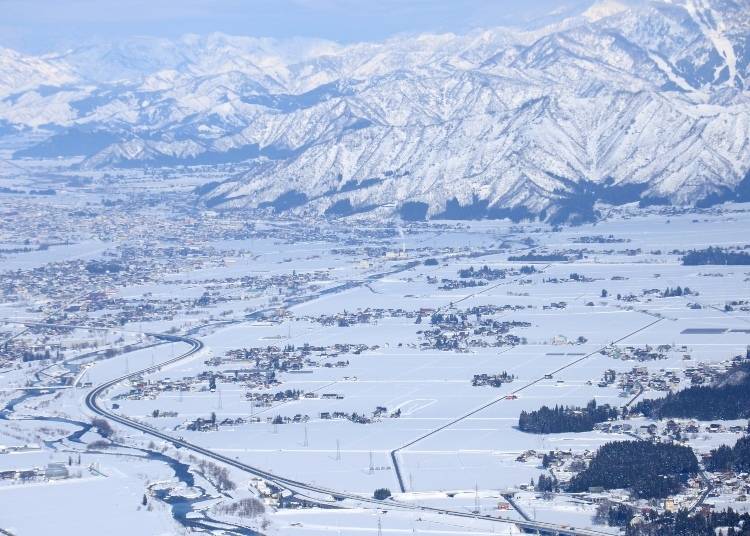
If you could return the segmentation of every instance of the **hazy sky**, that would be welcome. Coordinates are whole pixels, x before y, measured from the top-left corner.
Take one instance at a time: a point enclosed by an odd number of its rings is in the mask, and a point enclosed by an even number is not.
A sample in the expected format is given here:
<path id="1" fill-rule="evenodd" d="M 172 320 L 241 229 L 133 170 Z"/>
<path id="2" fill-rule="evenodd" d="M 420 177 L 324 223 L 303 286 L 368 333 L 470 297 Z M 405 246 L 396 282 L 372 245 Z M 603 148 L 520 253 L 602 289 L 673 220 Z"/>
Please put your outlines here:
<path id="1" fill-rule="evenodd" d="M 559 10 L 574 10 L 591 0 L 0 0 L 0 45 L 35 52 L 46 51 L 96 39 L 118 38 L 133 35 L 147 35 L 173 37 L 186 33 L 209 33 L 215 31 L 238 35 L 281 37 L 303 36 L 324 38 L 344 42 L 381 39 L 396 33 L 411 33 L 431 31 L 463 31 L 471 28 L 504 25 L 517 25 Z"/>

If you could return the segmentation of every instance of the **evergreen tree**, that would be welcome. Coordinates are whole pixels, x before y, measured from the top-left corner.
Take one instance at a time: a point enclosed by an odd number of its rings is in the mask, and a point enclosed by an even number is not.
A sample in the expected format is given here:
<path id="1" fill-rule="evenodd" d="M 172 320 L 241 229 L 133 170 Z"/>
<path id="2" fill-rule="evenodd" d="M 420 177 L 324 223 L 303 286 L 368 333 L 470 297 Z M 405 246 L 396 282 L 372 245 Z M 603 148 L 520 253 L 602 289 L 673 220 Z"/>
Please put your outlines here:
<path id="1" fill-rule="evenodd" d="M 556 406 L 552 408 L 543 405 L 539 410 L 530 412 L 522 411 L 519 417 L 518 428 L 525 432 L 541 434 L 591 431 L 597 423 L 609 421 L 618 417 L 618 410 L 608 405 L 598 406 L 593 399 L 585 408 Z"/>
<path id="2" fill-rule="evenodd" d="M 685 446 L 643 441 L 621 441 L 607 443 L 598 449 L 588 468 L 576 475 L 568 484 L 568 492 L 583 492 L 592 487 L 602 487 L 606 489 L 630 489 L 634 496 L 640 498 L 662 498 L 676 493 L 681 487 L 682 483 L 688 477 L 697 473 L 699 469 L 697 458 L 691 449 Z"/>
<path id="3" fill-rule="evenodd" d="M 631 409 L 631 413 L 641 414 L 653 418 L 693 418 L 701 420 L 732 420 L 750 417 L 750 367 L 746 363 L 733 367 L 716 385 L 708 386 L 693 386 L 674 393 L 669 393 L 666 397 L 659 399 L 647 399 L 640 402 Z"/>

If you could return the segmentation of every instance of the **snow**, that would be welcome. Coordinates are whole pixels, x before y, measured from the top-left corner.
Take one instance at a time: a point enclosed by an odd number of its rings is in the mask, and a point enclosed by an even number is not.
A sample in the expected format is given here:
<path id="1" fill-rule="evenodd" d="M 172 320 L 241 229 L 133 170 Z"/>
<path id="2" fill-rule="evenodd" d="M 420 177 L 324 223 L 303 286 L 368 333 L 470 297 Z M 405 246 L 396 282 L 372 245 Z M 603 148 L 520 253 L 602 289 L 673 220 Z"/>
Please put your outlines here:
<path id="1" fill-rule="evenodd" d="M 733 45 L 724 33 L 724 24 L 721 18 L 720 12 L 711 9 L 709 3 L 705 0 L 690 0 L 686 2 L 686 7 L 693 18 L 707 37 L 710 39 L 716 49 L 722 56 L 729 71 L 729 75 L 726 85 L 734 85 L 737 72 L 737 63 L 735 51 Z M 710 21 L 715 21 L 717 26 L 712 26 Z"/>
<path id="2" fill-rule="evenodd" d="M 595 3 L 586 10 L 582 15 L 586 19 L 591 22 L 595 22 L 603 18 L 610 17 L 628 9 L 627 6 L 615 0 L 604 0 Z"/>
<path id="3" fill-rule="evenodd" d="M 624 207 L 599 224 L 553 232 L 526 225 L 511 233 L 508 222 L 474 222 L 450 229 L 430 225 L 415 233 L 406 227 L 388 239 L 389 249 L 413 256 L 415 248 L 429 247 L 424 256 L 451 247 L 480 251 L 498 242 L 532 236 L 545 248 L 587 247 L 586 258 L 543 267 L 543 272 L 474 289 L 441 290 L 426 282 L 426 277 L 455 278 L 458 268 L 484 263 L 493 268 L 508 267 L 507 253 L 494 253 L 478 259 L 461 258 L 458 250 L 435 266 L 420 265 L 338 294 L 332 294 L 289 308 L 292 318 L 280 323 L 248 321 L 207 329 L 199 336 L 206 346 L 201 354 L 147 377 L 151 380 L 192 376 L 208 369 L 204 361 L 234 348 L 292 344 L 364 343 L 379 348 L 335 357 L 350 361 L 345 368 L 311 368 L 309 374 L 279 373 L 282 389 L 340 393 L 342 400 L 304 399 L 251 408 L 244 385 L 219 382 L 216 392 L 195 389 L 181 393 L 163 392 L 155 398 L 117 400 L 119 412 L 210 449 L 283 476 L 368 496 L 379 486 L 398 492 L 391 453 L 395 450 L 407 491 L 394 500 L 468 512 L 479 502 L 481 511 L 495 516 L 504 491 L 516 493 L 519 506 L 539 520 L 584 527 L 591 526 L 595 505 L 560 494 L 548 499 L 518 489 L 544 472 L 536 457 L 520 463 L 516 457 L 528 450 L 593 451 L 605 442 L 631 438 L 627 435 L 599 432 L 529 435 L 515 429 L 519 412 L 552 403 L 582 405 L 594 398 L 600 403 L 621 404 L 618 388 L 596 386 L 604 370 L 629 371 L 633 366 L 680 371 L 686 366 L 680 351 L 656 362 L 637 363 L 612 359 L 597 351 L 615 340 L 619 347 L 665 344 L 687 345 L 693 362 L 720 362 L 745 349 L 747 333 L 688 334 L 686 328 L 747 328 L 747 314 L 688 309 L 684 298 L 645 299 L 628 307 L 600 296 L 601 288 L 624 293 L 689 283 L 702 303 L 718 304 L 733 298 L 746 275 L 741 266 L 687 267 L 679 264 L 671 249 L 745 243 L 748 213 L 683 215 L 637 214 Z M 83 452 L 84 464 L 97 463 L 103 476 L 87 473 L 65 482 L 38 482 L 0 487 L 0 494 L 13 505 L 35 500 L 49 501 L 56 524 L 67 532 L 86 534 L 105 520 L 118 524 L 112 534 L 128 529 L 150 534 L 174 533 L 177 527 L 166 506 L 152 498 L 153 510 L 138 509 L 147 482 L 162 481 L 179 488 L 169 468 L 159 461 L 127 458 L 127 449 L 118 447 L 109 454 Z M 225 264 L 199 270 L 191 268 L 117 290 L 117 296 L 199 296 L 202 288 L 226 277 L 235 278 L 250 274 L 312 273 L 323 268 L 333 278 L 324 287 L 388 269 L 402 259 L 364 263 L 356 256 L 331 253 L 332 244 L 307 240 L 292 245 L 272 239 L 214 241 L 211 246 L 228 254 Z M 344 328 L 316 323 L 316 316 L 361 308 L 447 307 L 451 302 L 462 309 L 481 305 L 522 304 L 525 308 L 496 316 L 531 323 L 514 331 L 528 342 L 514 347 L 472 348 L 466 354 L 421 348 L 414 318 L 388 317 Z M 80 406 L 86 388 L 62 389 L 18 405 L 0 436 L 0 444 L 44 443 L 43 451 L 0 456 L 0 469 L 36 466 L 67 459 L 67 449 L 83 449 L 66 438 L 56 449 L 46 445 L 76 431 L 76 424 L 40 424 L 28 418 L 36 413 L 85 421 L 92 417 Z M 313 509 L 268 511 L 268 534 L 377 534 L 378 510 L 355 505 L 343 511 Z M 514 533 L 514 525 L 394 510 L 379 514 L 383 533 L 470 534 Z M 172 357 L 187 346 L 165 344 L 96 362 L 81 377 L 95 384 Z M 321 411 L 369 412 L 379 405 L 402 410 L 401 416 L 364 425 L 318 418 Z M 187 432 L 184 423 L 213 412 L 220 418 L 258 416 L 262 422 L 220 427 L 216 432 Z M 6 517 L 8 529 L 21 534 L 50 530 L 50 517 L 40 518 L 19 507 Z M 471 375 L 505 370 L 517 378 L 500 388 L 471 386 Z M 736 439 L 736 433 L 699 433 L 690 443 L 699 453 Z M 94 242 L 46 252 L 52 259 L 96 253 Z M 611 244 L 575 244 L 582 235 L 611 234 L 630 242 Z M 144 447 L 149 438 L 116 425 L 119 441 Z M 272 426 L 265 417 L 309 414 L 308 423 Z M 3 374 L 4 386 L 23 385 L 26 368 Z M 571 272 L 583 273 L 594 281 L 549 283 L 548 278 L 566 279 Z M 138 340 L 141 326 L 122 326 L 128 343 Z M 177 417 L 152 417 L 153 409 L 177 411 Z M 561 335 L 571 340 L 585 335 L 585 344 L 558 344 Z M 545 304 L 566 301 L 565 310 L 544 309 Z M 636 256 L 606 251 L 640 247 Z M 80 504 L 96 505 L 96 514 L 83 515 Z M 197 489 L 180 488 L 181 496 L 200 496 Z M 249 475 L 232 475 L 247 490 Z M 93 430 L 82 437 L 84 444 L 99 438 Z M 253 256 L 234 257 L 241 248 L 251 248 Z M 109 399 L 130 386 L 123 385 L 106 394 Z M 68 334 L 71 339 L 85 337 L 85 329 Z M 516 512 L 502 512 L 510 520 L 519 518 Z M 17 267 L 26 253 L 10 259 Z M 197 319 L 176 318 L 177 325 Z M 152 328 L 169 329 L 169 321 Z M 705 277 L 707 271 L 723 277 Z"/>
<path id="4" fill-rule="evenodd" d="M 26 126 L 79 126 L 128 135 L 99 151 L 86 153 L 85 170 L 200 159 L 257 144 L 262 149 L 291 151 L 292 157 L 253 157 L 209 195 L 215 200 L 225 195 L 224 206 L 257 206 L 293 189 L 316 199 L 297 212 L 322 213 L 334 202 L 347 198 L 358 207 L 392 205 L 380 212 L 391 214 L 405 201 L 428 202 L 430 215 L 438 214 L 453 197 L 466 204 L 476 196 L 500 207 L 526 206 L 534 213 L 555 204 L 554 190 L 570 188 L 560 179 L 647 185 L 644 196 L 662 196 L 682 205 L 713 193 L 733 188 L 747 175 L 750 158 L 748 98 L 735 50 L 747 34 L 746 20 L 733 8 L 714 0 L 681 0 L 667 7 L 650 3 L 628 6 L 609 0 L 593 4 L 582 16 L 533 32 L 502 28 L 475 30 L 467 33 L 394 37 L 383 42 L 344 45 L 310 40 L 281 41 L 216 34 L 168 39 L 135 38 L 31 59 L 7 51 L 0 72 L 26 72 L 28 65 L 43 61 L 47 70 L 75 71 L 82 81 L 74 86 L 51 71 L 44 91 L 13 81 L 19 93 L 0 101 L 0 120 Z M 382 180 L 366 188 L 329 195 L 348 181 Z M 708 68 L 730 73 L 725 84 L 703 79 Z"/>

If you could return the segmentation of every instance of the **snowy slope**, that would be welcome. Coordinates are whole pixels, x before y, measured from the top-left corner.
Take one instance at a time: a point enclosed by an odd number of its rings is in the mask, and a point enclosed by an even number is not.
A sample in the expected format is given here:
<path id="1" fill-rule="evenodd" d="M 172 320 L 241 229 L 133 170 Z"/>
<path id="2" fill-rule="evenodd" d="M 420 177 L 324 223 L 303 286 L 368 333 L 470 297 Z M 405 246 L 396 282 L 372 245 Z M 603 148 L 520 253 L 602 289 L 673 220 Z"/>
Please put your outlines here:
<path id="1" fill-rule="evenodd" d="M 24 55 L 12 50 L 0 47 L 0 97 L 40 86 L 57 87 L 76 81 L 75 75 L 67 65 L 59 65 L 42 58 Z"/>
<path id="2" fill-rule="evenodd" d="M 280 41 L 220 35 L 187 36 L 175 41 L 145 38 L 86 47 L 40 59 L 36 72 L 13 78 L 13 88 L 29 88 L 49 68 L 50 83 L 0 99 L 0 120 L 26 127 L 53 124 L 62 129 L 46 140 L 17 154 L 31 157 L 83 154 L 85 167 L 188 165 L 248 161 L 252 171 L 228 180 L 204 195 L 206 202 L 229 207 L 269 204 L 291 192 L 308 201 L 296 211 L 325 212 L 337 203 L 347 211 L 400 206 L 408 202 L 426 203 L 430 216 L 442 213 L 452 200 L 477 208 L 479 216 L 520 206 L 534 214 L 589 210 L 596 198 L 618 203 L 646 198 L 655 202 L 690 203 L 723 199 L 747 177 L 750 164 L 750 0 L 682 0 L 629 3 L 624 0 L 602 0 L 578 16 L 528 31 L 497 28 L 458 34 L 399 36 L 382 42 L 347 45 L 312 40 Z"/>

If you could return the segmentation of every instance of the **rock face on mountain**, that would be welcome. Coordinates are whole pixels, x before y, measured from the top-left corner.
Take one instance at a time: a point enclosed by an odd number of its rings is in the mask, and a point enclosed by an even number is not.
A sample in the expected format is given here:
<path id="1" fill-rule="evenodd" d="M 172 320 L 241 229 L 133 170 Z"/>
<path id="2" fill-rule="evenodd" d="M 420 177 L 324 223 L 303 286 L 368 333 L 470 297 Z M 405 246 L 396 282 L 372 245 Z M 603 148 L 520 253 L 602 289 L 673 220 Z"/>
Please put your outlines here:
<path id="1" fill-rule="evenodd" d="M 16 158 L 82 155 L 84 168 L 196 165 L 242 162 L 247 171 L 200 190 L 205 204 L 223 207 L 260 207 L 340 216 L 374 210 L 400 214 L 409 220 L 427 217 L 540 217 L 556 221 L 591 218 L 596 201 L 691 204 L 750 197 L 750 0 L 687 0 L 639 2 L 636 6 L 610 0 L 593 5 L 579 16 L 532 30 L 492 29 L 461 35 L 426 35 L 344 46 L 324 41 L 279 41 L 218 35 L 188 36 L 176 41 L 140 39 L 31 58 L 0 50 L 0 129 L 50 128 L 50 136 L 16 153 Z"/>

